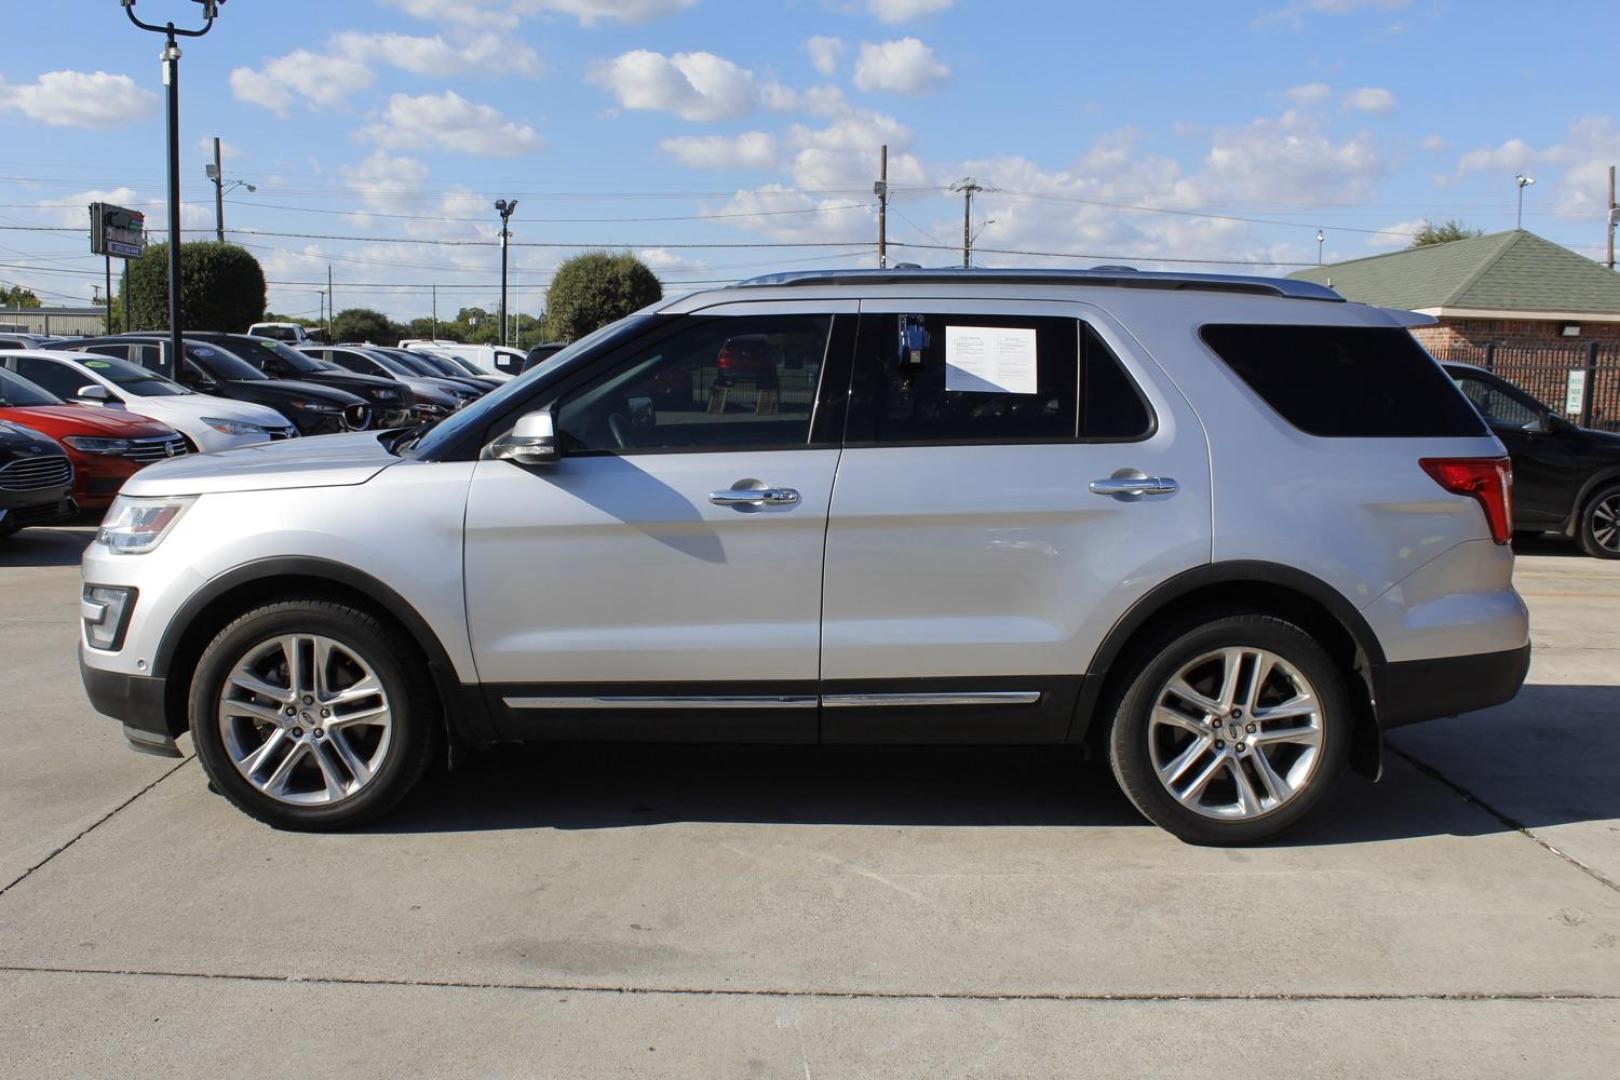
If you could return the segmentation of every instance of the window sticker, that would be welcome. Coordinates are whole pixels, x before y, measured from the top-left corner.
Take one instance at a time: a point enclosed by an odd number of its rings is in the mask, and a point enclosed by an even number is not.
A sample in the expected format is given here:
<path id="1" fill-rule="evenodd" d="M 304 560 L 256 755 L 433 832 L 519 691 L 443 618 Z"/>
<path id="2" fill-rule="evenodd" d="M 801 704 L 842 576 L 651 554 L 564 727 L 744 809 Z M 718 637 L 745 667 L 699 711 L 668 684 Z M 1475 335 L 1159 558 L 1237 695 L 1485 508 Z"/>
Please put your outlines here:
<path id="1" fill-rule="evenodd" d="M 946 329 L 946 391 L 956 391 L 1034 395 L 1037 391 L 1037 332 L 1031 328 L 975 327 L 950 325 Z"/>

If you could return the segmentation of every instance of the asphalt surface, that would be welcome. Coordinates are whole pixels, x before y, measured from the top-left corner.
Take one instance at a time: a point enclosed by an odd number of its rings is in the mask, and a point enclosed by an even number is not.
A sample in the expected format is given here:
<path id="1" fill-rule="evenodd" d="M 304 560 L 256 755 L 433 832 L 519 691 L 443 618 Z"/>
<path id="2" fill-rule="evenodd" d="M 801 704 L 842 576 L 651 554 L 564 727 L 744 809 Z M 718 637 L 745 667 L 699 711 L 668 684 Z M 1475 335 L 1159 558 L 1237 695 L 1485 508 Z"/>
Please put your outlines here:
<path id="1" fill-rule="evenodd" d="M 1509 706 L 1395 732 L 1382 783 L 1347 777 L 1312 820 L 1277 846 L 1240 851 L 1190 848 L 1138 820 L 1100 767 L 1058 751 L 720 749 L 498 751 L 438 777 L 379 828 L 341 837 L 279 834 L 209 794 L 197 763 L 138 756 L 85 704 L 75 668 L 77 559 L 88 529 L 28 530 L 0 552 L 0 1076 L 612 1076 L 781 1077 L 1202 1076 L 1614 1076 L 1620 1040 L 1620 568 L 1544 542 L 1518 564 L 1537 644 L 1530 686 Z"/>

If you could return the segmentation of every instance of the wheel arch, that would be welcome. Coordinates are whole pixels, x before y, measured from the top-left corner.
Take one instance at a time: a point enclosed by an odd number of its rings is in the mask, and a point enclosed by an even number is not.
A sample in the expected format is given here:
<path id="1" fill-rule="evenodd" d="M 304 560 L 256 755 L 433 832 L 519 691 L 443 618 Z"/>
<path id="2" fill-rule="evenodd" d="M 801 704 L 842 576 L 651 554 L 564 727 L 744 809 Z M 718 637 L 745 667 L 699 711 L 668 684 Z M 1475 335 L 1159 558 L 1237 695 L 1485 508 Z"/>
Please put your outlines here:
<path id="1" fill-rule="evenodd" d="M 1571 536 L 1578 536 L 1582 521 L 1588 505 L 1599 490 L 1610 484 L 1620 483 L 1620 463 L 1597 470 L 1584 481 L 1574 500 L 1564 532 Z"/>
<path id="2" fill-rule="evenodd" d="M 239 566 L 210 580 L 176 611 L 155 651 L 152 674 L 165 680 L 165 711 L 183 731 L 190 678 L 205 647 L 228 622 L 258 603 L 300 592 L 338 598 L 393 622 L 420 648 L 452 732 L 481 743 L 492 736 L 480 695 L 463 686 L 446 649 L 425 618 L 397 591 L 366 572 L 334 561 L 304 555 L 259 560 Z"/>
<path id="3" fill-rule="evenodd" d="M 1385 662 L 1383 649 L 1369 624 L 1340 592 L 1315 576 L 1286 565 L 1252 560 L 1240 560 L 1202 565 L 1168 579 L 1141 598 L 1114 623 L 1089 665 L 1070 733 L 1070 741 L 1083 741 L 1104 734 L 1107 727 L 1094 723 L 1097 711 L 1128 674 L 1131 652 L 1168 621 L 1202 609 L 1257 611 L 1286 617 L 1316 638 L 1342 668 L 1356 713 L 1350 763 L 1356 770 L 1376 780 L 1381 771 L 1381 741 L 1371 688 L 1373 667 Z"/>

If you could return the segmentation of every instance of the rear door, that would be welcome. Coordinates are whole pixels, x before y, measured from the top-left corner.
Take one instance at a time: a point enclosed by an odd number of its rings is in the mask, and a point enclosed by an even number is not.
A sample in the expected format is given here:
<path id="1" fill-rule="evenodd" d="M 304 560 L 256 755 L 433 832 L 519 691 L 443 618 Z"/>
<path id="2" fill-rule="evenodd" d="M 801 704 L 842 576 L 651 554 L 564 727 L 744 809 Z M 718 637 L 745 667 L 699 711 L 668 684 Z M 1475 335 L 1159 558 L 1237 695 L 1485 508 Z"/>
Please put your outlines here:
<path id="1" fill-rule="evenodd" d="M 527 469 L 507 461 L 479 460 L 474 473 L 466 516 L 464 561 L 471 646 L 493 713 L 511 736 L 541 738 L 814 741 L 823 550 L 847 380 L 854 302 L 810 306 L 742 304 L 666 319 L 533 408 L 555 406 L 562 459 Z M 764 343 L 752 354 L 765 362 L 735 369 L 725 361 L 741 340 Z"/>
<path id="2" fill-rule="evenodd" d="M 1082 678 L 1097 644 L 1131 600 L 1174 573 L 1209 560 L 1210 550 L 1209 464 L 1201 429 L 1184 402 L 1155 388 L 1152 363 L 1099 311 L 1079 303 L 915 300 L 862 302 L 847 433 L 829 520 L 822 643 L 823 737 L 829 741 L 1062 740 L 1070 724 Z"/>
<path id="3" fill-rule="evenodd" d="M 1494 375 L 1448 367 L 1447 371 L 1508 451 L 1514 465 L 1514 525 L 1532 528 L 1560 528 L 1571 514 L 1578 491 L 1589 472 L 1574 441 L 1548 425 L 1546 408 L 1529 395 Z"/>

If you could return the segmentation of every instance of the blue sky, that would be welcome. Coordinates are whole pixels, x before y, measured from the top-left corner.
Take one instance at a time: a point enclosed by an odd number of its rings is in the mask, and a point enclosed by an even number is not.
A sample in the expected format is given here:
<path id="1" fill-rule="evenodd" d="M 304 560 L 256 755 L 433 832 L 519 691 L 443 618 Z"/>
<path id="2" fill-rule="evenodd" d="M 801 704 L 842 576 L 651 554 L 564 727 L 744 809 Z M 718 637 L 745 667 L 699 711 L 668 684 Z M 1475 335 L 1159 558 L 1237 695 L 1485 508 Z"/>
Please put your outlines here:
<path id="1" fill-rule="evenodd" d="M 227 141 L 226 176 L 254 183 L 227 196 L 227 228 L 265 263 L 274 310 L 313 314 L 330 264 L 340 306 L 374 306 L 401 317 L 425 314 L 436 282 L 441 314 L 498 299 L 495 197 L 516 197 L 513 262 L 521 309 L 540 310 L 549 267 L 583 244 L 620 245 L 642 254 L 674 290 L 792 267 L 874 264 L 877 146 L 890 144 L 892 242 L 892 257 L 934 265 L 959 261 L 962 203 L 948 185 L 968 175 L 986 187 L 974 205 L 982 265 L 1075 265 L 1127 261 L 1139 266 L 1274 272 L 1316 260 L 1319 226 L 1328 262 L 1400 247 L 1421 220 L 1455 217 L 1488 231 L 1513 227 L 1516 172 L 1536 177 L 1525 198 L 1525 227 L 1591 256 L 1601 256 L 1607 165 L 1620 161 L 1612 4 L 1567 2 L 1547 6 L 1454 0 L 1231 0 L 1113 5 L 1017 0 L 228 0 L 211 35 L 182 45 L 183 205 L 187 228 L 213 228 L 207 139 Z M 165 170 L 157 37 L 133 29 L 115 0 L 10 1 L 0 95 L 0 281 L 28 283 L 50 302 L 88 299 L 102 269 L 81 232 L 85 203 L 101 198 L 138 207 L 161 229 Z M 195 23 L 201 9 L 190 0 L 137 0 L 144 20 Z"/>

